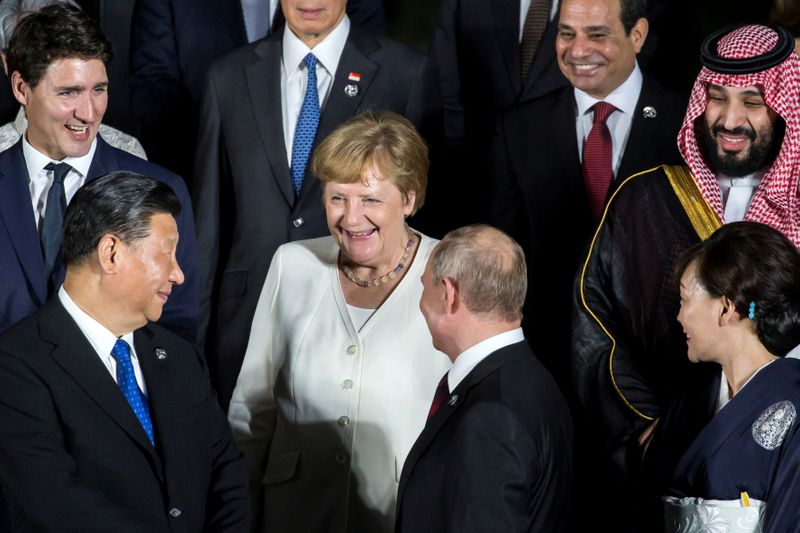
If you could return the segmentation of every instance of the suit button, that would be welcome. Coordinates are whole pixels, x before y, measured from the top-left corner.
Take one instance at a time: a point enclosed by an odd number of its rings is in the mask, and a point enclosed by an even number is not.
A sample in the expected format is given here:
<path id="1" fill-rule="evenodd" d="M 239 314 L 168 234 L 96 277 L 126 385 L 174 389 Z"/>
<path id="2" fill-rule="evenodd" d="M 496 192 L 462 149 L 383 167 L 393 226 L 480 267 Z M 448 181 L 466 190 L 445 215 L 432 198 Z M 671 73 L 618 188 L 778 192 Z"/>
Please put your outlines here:
<path id="1" fill-rule="evenodd" d="M 342 388 L 345 390 L 351 390 L 353 386 L 353 381 L 349 379 L 346 379 L 342 384 Z"/>
<path id="2" fill-rule="evenodd" d="M 175 518 L 179 517 L 182 513 L 180 509 L 176 508 L 173 508 L 169 510 L 169 513 L 171 517 Z"/>
<path id="3" fill-rule="evenodd" d="M 301 227 L 304 223 L 304 219 L 302 217 L 298 217 L 292 221 L 292 224 L 297 228 Z"/>
<path id="4" fill-rule="evenodd" d="M 339 464 L 345 464 L 347 461 L 347 455 L 344 453 L 337 453 L 335 457 L 336 462 Z"/>
<path id="5" fill-rule="evenodd" d="M 358 349 L 359 348 L 355 345 L 352 345 L 347 348 L 347 353 L 350 355 L 354 355 L 357 353 Z"/>
<path id="6" fill-rule="evenodd" d="M 349 426 L 350 424 L 350 419 L 346 416 L 341 416 L 338 420 L 338 425 L 345 428 Z"/>

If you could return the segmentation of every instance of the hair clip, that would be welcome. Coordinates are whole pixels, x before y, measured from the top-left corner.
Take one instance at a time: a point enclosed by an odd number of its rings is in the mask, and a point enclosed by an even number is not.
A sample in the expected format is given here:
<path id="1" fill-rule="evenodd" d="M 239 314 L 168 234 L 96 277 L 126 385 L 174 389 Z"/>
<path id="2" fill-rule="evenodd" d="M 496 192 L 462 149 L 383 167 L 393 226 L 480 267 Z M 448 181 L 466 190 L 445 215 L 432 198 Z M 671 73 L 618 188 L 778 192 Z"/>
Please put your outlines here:
<path id="1" fill-rule="evenodd" d="M 756 316 L 756 303 L 752 300 L 749 305 L 749 308 L 748 317 L 750 320 L 754 320 Z"/>

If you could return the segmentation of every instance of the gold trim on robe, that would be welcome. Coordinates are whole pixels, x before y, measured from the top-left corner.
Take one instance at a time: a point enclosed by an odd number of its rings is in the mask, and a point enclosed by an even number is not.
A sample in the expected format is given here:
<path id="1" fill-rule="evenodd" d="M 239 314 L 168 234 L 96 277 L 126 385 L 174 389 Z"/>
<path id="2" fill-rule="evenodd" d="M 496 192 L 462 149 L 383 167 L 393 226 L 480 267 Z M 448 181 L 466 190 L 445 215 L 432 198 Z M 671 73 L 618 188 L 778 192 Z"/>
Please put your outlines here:
<path id="1" fill-rule="evenodd" d="M 723 224 L 701 193 L 688 167 L 675 165 L 664 165 L 663 169 L 676 195 L 684 209 L 693 227 L 701 240 L 705 240 Z"/>

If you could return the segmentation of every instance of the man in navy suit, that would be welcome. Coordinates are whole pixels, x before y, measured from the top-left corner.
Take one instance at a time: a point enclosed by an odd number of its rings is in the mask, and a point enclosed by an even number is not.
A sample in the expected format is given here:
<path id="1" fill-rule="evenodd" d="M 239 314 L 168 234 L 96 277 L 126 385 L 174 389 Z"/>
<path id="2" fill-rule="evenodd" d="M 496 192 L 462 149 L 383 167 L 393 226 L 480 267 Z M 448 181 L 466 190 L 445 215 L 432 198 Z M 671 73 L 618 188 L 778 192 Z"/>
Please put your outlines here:
<path id="1" fill-rule="evenodd" d="M 175 254 L 180 235 L 175 218 L 183 208 L 173 191 L 165 184 L 132 172 L 116 171 L 95 180 L 78 190 L 65 215 L 62 254 L 66 269 L 65 283 L 45 305 L 0 336 L 0 476 L 11 512 L 13 531 L 67 532 L 248 532 L 250 511 L 245 463 L 208 381 L 202 357 L 187 342 L 156 324 L 166 302 L 185 279 Z"/>
<path id="2" fill-rule="evenodd" d="M 509 236 L 489 226 L 468 226 L 449 233 L 432 252 L 422 279 L 424 289 L 420 304 L 436 348 L 448 355 L 454 363 L 437 388 L 425 427 L 412 448 L 403 467 L 398 490 L 396 531 L 418 533 L 503 531 L 508 533 L 537 532 L 557 533 L 566 530 L 571 470 L 572 425 L 566 402 L 549 373 L 533 355 L 519 327 L 527 284 L 524 251 Z"/>
<path id="3" fill-rule="evenodd" d="M 106 68 L 111 56 L 109 43 L 92 21 L 77 9 L 60 5 L 47 7 L 21 19 L 7 50 L 7 60 L 14 96 L 25 109 L 29 126 L 20 141 L 0 155 L 0 308 L 0 332 L 42 305 L 57 289 L 63 279 L 63 267 L 57 255 L 63 209 L 80 187 L 101 175 L 114 170 L 135 171 L 168 184 L 176 193 L 184 208 L 177 220 L 181 236 L 177 253 L 186 277 L 186 282 L 176 289 L 165 307 L 161 324 L 191 341 L 195 340 L 198 303 L 194 222 L 188 193 L 182 178 L 155 165 L 110 146 L 97 133 L 108 102 L 108 79 Z"/>

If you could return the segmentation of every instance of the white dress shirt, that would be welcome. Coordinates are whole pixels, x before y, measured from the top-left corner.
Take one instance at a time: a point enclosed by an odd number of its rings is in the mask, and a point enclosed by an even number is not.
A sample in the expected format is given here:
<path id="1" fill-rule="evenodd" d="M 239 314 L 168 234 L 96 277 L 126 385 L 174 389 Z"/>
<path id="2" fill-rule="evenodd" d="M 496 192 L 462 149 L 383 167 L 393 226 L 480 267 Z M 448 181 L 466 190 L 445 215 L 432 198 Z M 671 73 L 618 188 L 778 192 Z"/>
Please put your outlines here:
<path id="1" fill-rule="evenodd" d="M 602 100 L 614 106 L 618 109 L 609 116 L 606 122 L 612 138 L 612 168 L 614 176 L 617 176 L 622 157 L 629 136 L 636 107 L 641 92 L 643 77 L 637 62 L 634 69 L 624 82 Z M 583 145 L 592 128 L 594 116 L 592 106 L 601 101 L 575 87 L 574 92 L 577 106 L 576 127 L 579 155 L 582 164 Z"/>
<path id="2" fill-rule="evenodd" d="M 523 35 L 525 21 L 531 4 L 531 0 L 521 0 L 520 5 L 520 18 L 519 41 L 521 43 Z M 551 0 L 551 8 L 549 20 L 550 18 L 551 22 L 556 16 L 558 12 L 559 0 Z"/>
<path id="3" fill-rule="evenodd" d="M 287 26 L 283 36 L 283 49 L 281 68 L 281 96 L 284 136 L 287 159 L 291 164 L 294 133 L 306 91 L 307 83 L 306 66 L 303 59 L 312 51 L 318 60 L 316 67 L 318 93 L 320 101 L 320 109 L 323 109 L 333 83 L 336 70 L 350 30 L 350 19 L 345 15 L 342 21 L 326 38 L 312 49 L 308 48 Z"/>
<path id="4" fill-rule="evenodd" d="M 27 168 L 29 180 L 29 185 L 36 226 L 40 230 L 46 210 L 47 195 L 53 183 L 53 171 L 45 170 L 45 166 L 52 162 L 57 163 L 62 162 L 68 164 L 73 167 L 64 179 L 65 199 L 68 204 L 76 192 L 84 183 L 90 167 L 96 147 L 97 141 L 95 137 L 87 154 L 80 157 L 67 157 L 60 161 L 54 161 L 49 157 L 32 147 L 24 135 L 22 149 Z"/>
<path id="5" fill-rule="evenodd" d="M 724 207 L 724 219 L 726 223 L 734 222 L 743 220 L 756 189 L 760 183 L 764 172 L 758 172 L 749 176 L 732 178 L 721 175 L 717 176 L 717 180 L 719 185 L 722 197 L 722 203 Z"/>
<path id="6" fill-rule="evenodd" d="M 117 363 L 111 352 L 118 339 L 114 334 L 80 308 L 71 298 L 63 286 L 58 290 L 58 296 L 66 311 L 76 323 L 97 354 L 103 364 L 109 372 L 114 381 L 118 383 L 116 372 Z M 131 360 L 137 382 L 141 391 L 146 394 L 147 390 L 136 353 L 133 340 L 133 331 L 119 337 L 130 345 Z"/>
<path id="7" fill-rule="evenodd" d="M 460 354 L 456 359 L 448 374 L 448 386 L 449 392 L 452 392 L 465 377 L 484 359 L 496 351 L 509 345 L 524 341 L 524 335 L 521 328 L 517 328 L 494 336 L 479 342 Z"/>

